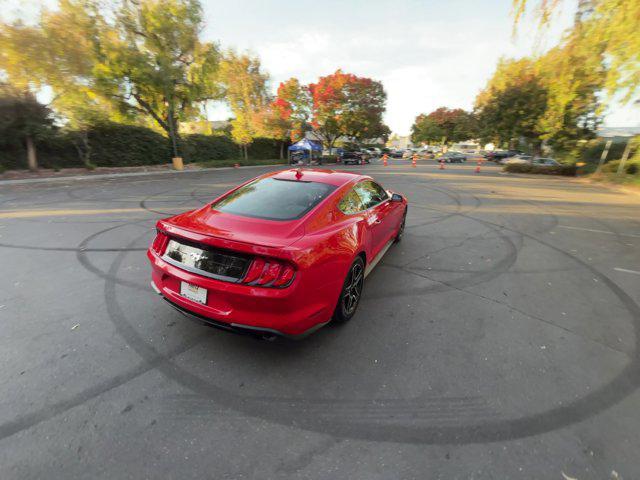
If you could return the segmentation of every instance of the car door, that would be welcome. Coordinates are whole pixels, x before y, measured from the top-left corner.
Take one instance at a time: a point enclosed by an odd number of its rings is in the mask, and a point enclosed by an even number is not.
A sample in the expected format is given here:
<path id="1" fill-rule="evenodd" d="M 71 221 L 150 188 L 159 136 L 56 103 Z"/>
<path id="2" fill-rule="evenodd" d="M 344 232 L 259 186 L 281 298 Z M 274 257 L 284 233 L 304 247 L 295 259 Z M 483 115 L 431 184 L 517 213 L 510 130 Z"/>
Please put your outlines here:
<path id="1" fill-rule="evenodd" d="M 393 209 L 387 193 L 381 186 L 370 180 L 365 180 L 358 183 L 354 188 L 361 200 L 366 214 L 367 227 L 370 234 L 370 258 L 374 258 L 389 240 L 390 232 L 390 221 L 389 216 Z"/>

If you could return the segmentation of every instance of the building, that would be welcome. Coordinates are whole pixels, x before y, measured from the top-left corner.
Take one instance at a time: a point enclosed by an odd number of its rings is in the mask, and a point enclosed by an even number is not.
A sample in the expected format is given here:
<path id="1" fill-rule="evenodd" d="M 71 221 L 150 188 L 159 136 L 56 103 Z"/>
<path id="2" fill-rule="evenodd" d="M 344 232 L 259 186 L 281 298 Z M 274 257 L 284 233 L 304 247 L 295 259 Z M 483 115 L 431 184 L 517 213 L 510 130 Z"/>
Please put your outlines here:
<path id="1" fill-rule="evenodd" d="M 180 129 L 181 133 L 190 134 L 205 134 L 224 133 L 230 130 L 231 126 L 230 122 L 225 120 L 216 120 L 212 121 L 206 120 L 195 120 L 197 121 L 182 122 L 180 125 Z"/>
<path id="2" fill-rule="evenodd" d="M 388 148 L 399 150 L 405 150 L 403 149 L 413 148 L 414 145 L 411 141 L 410 136 L 400 136 L 396 134 L 392 134 L 386 144 Z"/>

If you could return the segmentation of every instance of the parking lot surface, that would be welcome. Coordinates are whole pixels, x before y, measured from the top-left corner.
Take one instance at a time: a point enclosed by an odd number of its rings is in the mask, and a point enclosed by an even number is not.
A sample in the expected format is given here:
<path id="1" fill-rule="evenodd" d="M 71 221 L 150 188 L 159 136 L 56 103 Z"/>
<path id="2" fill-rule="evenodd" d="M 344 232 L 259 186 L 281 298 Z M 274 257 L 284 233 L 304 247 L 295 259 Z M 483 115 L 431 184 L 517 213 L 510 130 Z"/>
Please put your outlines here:
<path id="1" fill-rule="evenodd" d="M 153 237 L 155 220 L 200 206 L 243 180 L 281 166 L 0 185 L 0 479 L 60 478 L 299 479 L 564 479 L 640 479 L 640 349 L 640 197 L 566 179 L 504 175 L 495 166 L 449 165 L 443 171 L 432 161 L 419 161 L 417 168 L 395 158 L 387 168 L 378 163 L 347 168 L 367 172 L 388 188 L 406 195 L 410 203 L 405 237 L 389 251 L 367 280 L 357 315 L 344 326 L 329 325 L 303 341 L 260 341 L 197 325 L 170 308 L 151 290 L 146 249 Z"/>

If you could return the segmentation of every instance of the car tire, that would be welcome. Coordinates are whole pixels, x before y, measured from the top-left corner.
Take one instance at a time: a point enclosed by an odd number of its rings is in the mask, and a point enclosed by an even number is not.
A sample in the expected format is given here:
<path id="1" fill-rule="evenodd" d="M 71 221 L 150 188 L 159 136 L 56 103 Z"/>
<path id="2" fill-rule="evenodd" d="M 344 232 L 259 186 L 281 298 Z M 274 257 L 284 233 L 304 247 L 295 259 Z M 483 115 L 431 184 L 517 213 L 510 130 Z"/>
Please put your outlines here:
<path id="1" fill-rule="evenodd" d="M 405 226 L 407 213 L 407 209 L 405 209 L 401 223 L 397 233 L 394 239 L 394 243 L 397 243 L 401 241 L 403 233 L 404 233 Z"/>
<path id="2" fill-rule="evenodd" d="M 353 262 L 349 269 L 343 285 L 333 317 L 333 321 L 339 323 L 345 323 L 354 316 L 361 297 L 364 283 L 365 266 L 362 257 L 358 256 Z"/>

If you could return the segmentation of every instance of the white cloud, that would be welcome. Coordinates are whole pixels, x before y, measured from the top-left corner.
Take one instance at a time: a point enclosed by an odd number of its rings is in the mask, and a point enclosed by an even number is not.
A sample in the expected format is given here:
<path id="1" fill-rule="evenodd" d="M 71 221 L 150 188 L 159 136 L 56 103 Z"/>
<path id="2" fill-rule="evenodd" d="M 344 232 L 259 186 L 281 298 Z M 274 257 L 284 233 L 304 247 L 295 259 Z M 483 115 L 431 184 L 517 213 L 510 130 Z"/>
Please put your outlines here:
<path id="1" fill-rule="evenodd" d="M 477 16 L 460 14 L 442 21 L 437 15 L 402 19 L 402 23 L 385 22 L 385 18 L 370 20 L 355 18 L 351 21 L 318 19 L 307 24 L 281 20 L 280 28 L 264 30 L 258 27 L 241 30 L 236 38 L 234 29 L 226 33 L 233 38 L 222 38 L 222 45 L 251 50 L 261 57 L 263 68 L 271 74 L 274 91 L 280 81 L 295 76 L 305 83 L 311 82 L 338 69 L 382 81 L 388 96 L 386 121 L 394 132 L 407 134 L 416 115 L 423 112 L 427 113 L 441 106 L 472 108 L 475 97 L 495 69 L 496 62 L 502 56 L 521 56 L 544 50 L 556 43 L 564 26 L 571 22 L 573 8 L 567 8 L 552 29 L 544 35 L 539 34 L 533 21 L 526 19 L 521 23 L 517 38 L 511 38 L 511 22 L 507 7 L 499 7 L 504 10 L 502 18 L 478 20 Z M 263 10 L 250 17 L 251 25 L 259 25 L 274 14 Z M 611 117 L 625 122 L 629 121 L 629 115 L 624 116 L 615 110 Z M 346 5 L 340 15 L 348 16 L 350 7 Z"/>

